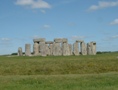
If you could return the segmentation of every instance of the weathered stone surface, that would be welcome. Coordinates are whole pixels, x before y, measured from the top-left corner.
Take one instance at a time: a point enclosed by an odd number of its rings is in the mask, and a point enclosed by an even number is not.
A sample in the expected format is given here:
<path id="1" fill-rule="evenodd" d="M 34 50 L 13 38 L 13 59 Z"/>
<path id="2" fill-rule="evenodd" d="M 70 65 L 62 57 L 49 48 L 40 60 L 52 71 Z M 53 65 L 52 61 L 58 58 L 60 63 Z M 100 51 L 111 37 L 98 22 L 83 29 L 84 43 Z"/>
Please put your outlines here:
<path id="1" fill-rule="evenodd" d="M 20 46 L 18 49 L 18 56 L 23 56 L 22 52 L 22 48 Z"/>
<path id="2" fill-rule="evenodd" d="M 50 51 L 49 46 L 50 45 L 46 44 L 46 53 L 48 57 L 50 55 Z"/>
<path id="3" fill-rule="evenodd" d="M 62 39 L 60 38 L 55 38 L 54 41 L 56 43 L 62 43 Z"/>
<path id="4" fill-rule="evenodd" d="M 88 55 L 92 55 L 92 51 L 91 44 L 89 43 L 87 43 L 87 53 Z"/>
<path id="5" fill-rule="evenodd" d="M 91 43 L 92 55 L 96 55 L 96 42 L 91 42 Z"/>
<path id="6" fill-rule="evenodd" d="M 53 44 L 53 41 L 47 41 L 44 43 L 49 44 Z"/>
<path id="7" fill-rule="evenodd" d="M 45 42 L 46 39 L 44 38 L 40 38 L 36 39 L 33 39 L 33 42 L 36 43 L 37 41 L 37 43 L 41 42 Z"/>
<path id="8" fill-rule="evenodd" d="M 79 47 L 77 42 L 76 41 L 73 45 L 73 54 L 75 55 L 79 55 Z"/>
<path id="9" fill-rule="evenodd" d="M 52 56 L 53 54 L 53 44 L 49 44 L 50 55 Z"/>
<path id="10" fill-rule="evenodd" d="M 87 47 L 86 43 L 82 42 L 81 44 L 80 42 L 81 54 L 83 55 L 87 55 Z"/>
<path id="11" fill-rule="evenodd" d="M 25 55 L 27 56 L 31 56 L 31 45 L 29 44 L 25 44 Z"/>
<path id="12" fill-rule="evenodd" d="M 53 43 L 53 47 L 52 51 L 53 49 L 53 54 L 54 56 L 58 56 L 62 55 L 62 49 L 60 45 L 60 43 Z"/>
<path id="13" fill-rule="evenodd" d="M 41 56 L 47 56 L 46 50 L 46 46 L 45 42 L 40 42 L 39 49 L 39 53 L 40 51 Z"/>
<path id="14" fill-rule="evenodd" d="M 72 48 L 72 44 L 69 44 L 69 47 L 70 55 L 73 55 Z"/>
<path id="15" fill-rule="evenodd" d="M 33 48 L 33 53 L 35 56 L 39 55 L 39 44 L 38 43 L 34 43 Z"/>
<path id="16" fill-rule="evenodd" d="M 68 43 L 68 39 L 67 38 L 63 38 L 62 41 L 64 43 Z"/>
<path id="17" fill-rule="evenodd" d="M 88 55 L 96 55 L 96 42 L 91 42 L 87 44 L 87 51 Z"/>
<path id="18" fill-rule="evenodd" d="M 70 51 L 69 44 L 67 43 L 63 43 L 62 46 L 62 52 L 63 56 L 69 56 L 70 55 Z"/>

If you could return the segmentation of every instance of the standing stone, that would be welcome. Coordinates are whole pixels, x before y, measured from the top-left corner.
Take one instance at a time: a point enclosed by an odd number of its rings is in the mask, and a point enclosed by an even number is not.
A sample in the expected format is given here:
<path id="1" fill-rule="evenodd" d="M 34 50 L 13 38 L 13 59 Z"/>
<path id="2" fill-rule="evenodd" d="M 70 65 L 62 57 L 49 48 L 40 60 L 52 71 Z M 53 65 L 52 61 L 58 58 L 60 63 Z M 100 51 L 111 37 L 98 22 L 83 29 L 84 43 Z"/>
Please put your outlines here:
<path id="1" fill-rule="evenodd" d="M 92 55 L 92 51 L 91 44 L 89 43 L 87 43 L 87 53 L 88 55 Z"/>
<path id="2" fill-rule="evenodd" d="M 69 46 L 70 55 L 73 55 L 72 50 L 72 45 L 70 43 Z"/>
<path id="3" fill-rule="evenodd" d="M 83 55 L 87 55 L 87 47 L 85 43 L 83 42 L 80 43 L 81 51 L 82 56 Z"/>
<path id="4" fill-rule="evenodd" d="M 38 43 L 34 43 L 33 48 L 33 53 L 35 56 L 39 55 L 39 44 Z"/>
<path id="5" fill-rule="evenodd" d="M 31 56 L 31 51 L 30 48 L 31 50 L 31 45 L 29 44 L 25 44 L 25 55 L 27 56 Z"/>
<path id="6" fill-rule="evenodd" d="M 60 38 L 56 38 L 54 39 L 53 48 L 53 54 L 54 56 L 58 56 L 62 55 L 62 46 L 61 48 L 62 39 Z"/>
<path id="7" fill-rule="evenodd" d="M 96 42 L 91 42 L 87 44 L 87 54 L 90 55 L 96 55 Z"/>
<path id="8" fill-rule="evenodd" d="M 50 55 L 52 56 L 53 54 L 53 44 L 49 44 Z"/>
<path id="9" fill-rule="evenodd" d="M 45 42 L 40 42 L 40 52 L 41 56 L 47 56 L 46 50 L 46 46 Z"/>
<path id="10" fill-rule="evenodd" d="M 79 55 L 79 47 L 77 42 L 76 41 L 73 45 L 73 54 L 75 55 Z"/>
<path id="11" fill-rule="evenodd" d="M 92 55 L 96 55 L 96 42 L 91 42 L 90 45 L 91 43 Z"/>
<path id="12" fill-rule="evenodd" d="M 48 44 L 46 44 L 46 52 L 47 56 L 50 56 L 50 50 Z"/>
<path id="13" fill-rule="evenodd" d="M 68 43 L 64 43 L 63 42 L 62 47 L 63 56 L 69 56 L 70 55 L 70 51 L 69 44 Z"/>
<path id="14" fill-rule="evenodd" d="M 55 56 L 55 41 L 52 45 L 52 55 Z"/>
<path id="15" fill-rule="evenodd" d="M 61 43 L 53 43 L 53 54 L 54 56 L 58 56 L 62 55 L 62 50 L 60 44 Z"/>
<path id="16" fill-rule="evenodd" d="M 94 54 L 95 56 L 97 51 L 96 50 L 96 42 L 93 42 L 93 46 Z"/>
<path id="17" fill-rule="evenodd" d="M 18 49 L 18 56 L 23 56 L 22 52 L 22 48 L 20 46 Z"/>
<path id="18" fill-rule="evenodd" d="M 52 51 L 52 47 L 53 41 L 47 41 L 45 42 L 47 46 L 46 45 L 46 49 L 47 55 L 53 55 Z"/>
<path id="19" fill-rule="evenodd" d="M 70 50 L 69 46 L 68 41 L 65 37 L 63 40 L 62 38 L 62 43 L 63 41 L 62 46 L 62 52 L 63 56 L 69 56 L 70 54 Z"/>

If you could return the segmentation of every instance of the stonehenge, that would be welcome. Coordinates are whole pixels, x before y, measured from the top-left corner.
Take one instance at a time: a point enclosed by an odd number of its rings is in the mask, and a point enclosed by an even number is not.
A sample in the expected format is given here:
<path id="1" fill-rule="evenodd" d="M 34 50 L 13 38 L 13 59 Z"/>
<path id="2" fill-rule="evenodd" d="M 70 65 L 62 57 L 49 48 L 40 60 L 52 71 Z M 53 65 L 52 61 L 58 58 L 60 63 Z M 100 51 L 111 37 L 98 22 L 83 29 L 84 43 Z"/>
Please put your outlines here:
<path id="1" fill-rule="evenodd" d="M 44 38 L 39 38 L 37 39 L 33 39 L 34 44 L 33 45 L 33 51 L 31 54 L 31 44 L 25 44 L 25 56 L 68 56 L 72 55 L 76 56 L 83 55 L 96 55 L 96 42 L 90 42 L 86 44 L 85 42 L 81 40 L 77 40 L 72 44 L 68 43 L 68 39 L 66 38 L 55 38 L 54 41 L 46 41 L 46 39 Z M 20 46 L 18 49 L 18 56 L 23 56 L 22 52 L 22 48 Z"/>

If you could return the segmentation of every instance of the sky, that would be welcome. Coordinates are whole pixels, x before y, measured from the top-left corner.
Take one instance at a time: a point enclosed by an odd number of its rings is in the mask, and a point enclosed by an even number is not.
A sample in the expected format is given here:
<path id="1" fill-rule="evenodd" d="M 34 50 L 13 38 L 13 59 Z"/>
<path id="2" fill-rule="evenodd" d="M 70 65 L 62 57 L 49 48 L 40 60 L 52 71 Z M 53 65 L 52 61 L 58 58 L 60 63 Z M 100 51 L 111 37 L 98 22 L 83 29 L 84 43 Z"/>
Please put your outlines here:
<path id="1" fill-rule="evenodd" d="M 46 38 L 47 41 L 53 41 L 55 37 L 56 38 L 67 38 L 69 43 L 73 44 L 76 40 L 83 40 L 87 43 L 94 41 L 97 43 L 97 51 L 118 51 L 118 0 L 0 0 L 0 55 L 6 54 L 10 54 L 18 51 L 18 47 L 22 47 L 23 51 L 25 51 L 25 44 L 28 43 L 33 47 L 33 39 L 38 38 Z M 31 47 L 31 51 L 33 51 L 32 49 Z"/>

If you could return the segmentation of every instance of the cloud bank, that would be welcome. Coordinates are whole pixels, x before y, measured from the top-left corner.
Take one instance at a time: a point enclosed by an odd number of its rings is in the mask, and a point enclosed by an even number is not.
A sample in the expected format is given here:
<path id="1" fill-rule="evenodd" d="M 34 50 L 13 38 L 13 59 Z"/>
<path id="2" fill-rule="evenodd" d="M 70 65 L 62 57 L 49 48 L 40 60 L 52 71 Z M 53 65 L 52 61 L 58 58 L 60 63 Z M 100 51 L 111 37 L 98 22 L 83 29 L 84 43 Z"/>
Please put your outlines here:
<path id="1" fill-rule="evenodd" d="M 116 19 L 109 24 L 111 25 L 118 25 L 118 19 Z"/>
<path id="2" fill-rule="evenodd" d="M 51 5 L 43 0 L 16 0 L 15 4 L 17 5 L 24 6 L 28 6 L 33 9 L 42 9 L 43 7 L 43 9 L 47 8 L 48 9 L 52 7 Z"/>
<path id="3" fill-rule="evenodd" d="M 50 25 L 46 24 L 44 26 L 43 24 L 43 29 L 50 29 L 52 27 Z"/>
<path id="4" fill-rule="evenodd" d="M 110 2 L 100 1 L 99 0 L 98 5 L 93 5 L 89 7 L 88 11 L 95 11 L 96 10 L 105 8 L 118 6 L 118 1 Z"/>

